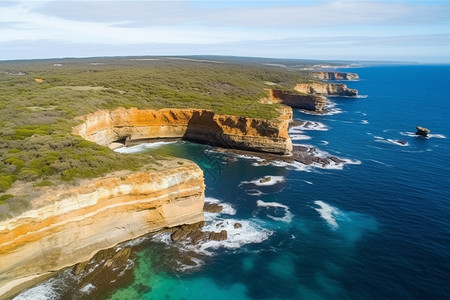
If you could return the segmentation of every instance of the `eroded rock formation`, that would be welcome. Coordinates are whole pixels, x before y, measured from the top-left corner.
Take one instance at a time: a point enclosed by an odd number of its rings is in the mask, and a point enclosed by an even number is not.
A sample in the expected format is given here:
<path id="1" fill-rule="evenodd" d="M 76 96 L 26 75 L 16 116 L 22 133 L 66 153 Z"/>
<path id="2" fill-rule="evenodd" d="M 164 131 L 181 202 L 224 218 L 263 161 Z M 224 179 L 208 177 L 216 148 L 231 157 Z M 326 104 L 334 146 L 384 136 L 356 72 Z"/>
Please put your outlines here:
<path id="1" fill-rule="evenodd" d="M 300 109 L 304 109 L 312 111 L 321 112 L 327 102 L 327 98 L 321 95 L 300 94 L 298 93 L 281 90 L 273 89 L 269 90 L 270 95 L 270 99 L 274 102 L 279 102 L 289 106 L 293 108 Z"/>
<path id="2" fill-rule="evenodd" d="M 305 94 L 314 94 L 334 96 L 355 96 L 359 93 L 356 89 L 349 89 L 346 84 L 324 83 L 298 83 L 294 89 L 299 92 Z"/>
<path id="3" fill-rule="evenodd" d="M 359 79 L 359 78 L 358 74 L 354 73 L 340 72 L 326 71 L 322 71 L 324 72 L 313 72 L 312 75 L 316 78 L 322 80 L 355 80 Z"/>
<path id="4" fill-rule="evenodd" d="M 291 154 L 292 144 L 288 132 L 288 125 L 293 113 L 281 114 L 279 122 L 274 122 L 266 120 L 228 115 L 218 115 L 211 111 L 198 109 L 174 109 L 146 110 L 118 108 L 112 111 L 103 110 L 80 118 L 85 122 L 74 128 L 73 133 L 77 134 L 88 140 L 106 146 L 115 141 L 125 139 L 132 141 L 160 138 L 178 138 L 223 147 L 281 154 Z"/>
<path id="5" fill-rule="evenodd" d="M 421 136 L 425 136 L 426 138 L 430 132 L 430 130 L 426 128 L 419 126 L 417 126 L 416 129 L 417 130 L 415 134 Z"/>
<path id="6" fill-rule="evenodd" d="M 0 222 L 0 299 L 13 294 L 30 285 L 33 281 L 55 271 L 79 262 L 88 261 L 98 250 L 110 248 L 120 242 L 135 238 L 150 232 L 183 224 L 192 224 L 203 220 L 204 190 L 203 171 L 193 163 L 187 161 L 182 165 L 172 165 L 163 170 L 121 174 L 93 180 L 79 186 L 63 189 L 50 188 L 40 197 L 34 200 L 30 210 L 16 217 Z"/>

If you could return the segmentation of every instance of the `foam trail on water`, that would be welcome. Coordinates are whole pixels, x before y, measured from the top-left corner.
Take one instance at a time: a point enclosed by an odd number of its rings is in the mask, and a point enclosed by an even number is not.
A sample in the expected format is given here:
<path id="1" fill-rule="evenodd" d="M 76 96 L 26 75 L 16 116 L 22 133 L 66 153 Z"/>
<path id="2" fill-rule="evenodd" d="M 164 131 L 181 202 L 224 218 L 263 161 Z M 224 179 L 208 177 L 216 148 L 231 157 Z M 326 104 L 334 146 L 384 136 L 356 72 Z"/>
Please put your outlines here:
<path id="1" fill-rule="evenodd" d="M 290 210 L 288 206 L 282 204 L 277 202 L 265 202 L 261 200 L 257 200 L 257 205 L 258 207 L 271 208 L 280 209 L 284 210 L 284 216 L 282 217 L 278 217 L 268 214 L 266 216 L 276 221 L 280 221 L 284 222 L 289 223 L 292 221 L 293 215 Z"/>
<path id="2" fill-rule="evenodd" d="M 384 165 L 390 167 L 392 167 L 392 165 L 382 162 L 377 160 L 371 159 L 368 160 L 382 165 Z"/>
<path id="3" fill-rule="evenodd" d="M 427 134 L 429 135 L 425 137 L 421 136 L 415 134 L 415 132 L 400 132 L 401 135 L 412 137 L 427 138 L 433 138 L 446 139 L 447 137 L 443 134 Z"/>
<path id="4" fill-rule="evenodd" d="M 250 196 L 260 196 L 266 194 L 256 189 L 248 189 L 250 190 L 245 190 L 246 194 Z"/>
<path id="5" fill-rule="evenodd" d="M 310 136 L 298 134 L 292 134 L 294 135 L 290 135 L 292 141 L 293 140 L 310 140 L 311 138 Z"/>
<path id="6" fill-rule="evenodd" d="M 163 142 L 145 143 L 129 147 L 123 147 L 115 149 L 114 151 L 120 153 L 137 153 L 142 152 L 148 149 L 154 149 L 165 145 L 177 143 L 177 141 L 172 141 L 168 142 Z"/>
<path id="7" fill-rule="evenodd" d="M 339 226 L 336 220 L 336 219 L 341 213 L 338 208 L 333 207 L 322 201 L 318 200 L 313 202 L 320 207 L 315 209 L 320 215 L 329 225 L 333 230 L 336 230 Z"/>
<path id="8" fill-rule="evenodd" d="M 405 141 L 403 141 L 392 139 L 384 139 L 383 137 L 375 136 L 374 135 L 375 141 L 375 142 L 379 142 L 389 144 L 400 146 L 404 147 L 409 146 L 409 143 Z"/>

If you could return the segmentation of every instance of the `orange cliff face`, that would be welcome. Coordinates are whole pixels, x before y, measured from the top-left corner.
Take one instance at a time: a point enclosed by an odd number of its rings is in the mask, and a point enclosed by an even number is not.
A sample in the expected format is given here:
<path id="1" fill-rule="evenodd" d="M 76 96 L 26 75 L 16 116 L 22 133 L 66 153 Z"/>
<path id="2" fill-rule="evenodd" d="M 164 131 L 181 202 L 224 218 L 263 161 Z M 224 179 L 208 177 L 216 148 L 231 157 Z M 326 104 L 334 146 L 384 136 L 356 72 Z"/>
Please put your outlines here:
<path id="1" fill-rule="evenodd" d="M 358 74 L 354 73 L 340 72 L 327 71 L 324 71 L 320 72 L 313 72 L 312 75 L 316 78 L 322 80 L 355 80 L 359 79 L 359 78 Z"/>
<path id="2" fill-rule="evenodd" d="M 192 224 L 203 220 L 204 190 L 203 171 L 192 162 L 186 162 L 181 166 L 172 166 L 164 170 L 137 173 L 96 179 L 85 185 L 64 190 L 50 189 L 42 196 L 32 202 L 32 208 L 21 215 L 0 222 L 0 299 L 13 294 L 28 286 L 32 280 L 76 263 L 88 260 L 99 250 L 112 247 L 121 242 L 158 230 L 183 224 Z"/>
<path id="3" fill-rule="evenodd" d="M 349 89 L 346 84 L 326 83 L 298 83 L 294 89 L 299 92 L 305 94 L 314 94 L 334 96 L 356 96 L 359 92 L 355 89 Z"/>
<path id="4" fill-rule="evenodd" d="M 281 103 L 297 109 L 304 109 L 312 111 L 321 112 L 323 111 L 324 107 L 327 102 L 327 98 L 321 95 L 299 94 L 298 93 L 281 90 L 274 89 L 270 89 L 269 92 L 271 101 Z"/>
<path id="5" fill-rule="evenodd" d="M 194 109 L 174 109 L 146 110 L 118 108 L 112 111 L 103 110 L 80 118 L 85 122 L 73 129 L 73 133 L 79 135 L 87 140 L 106 146 L 115 141 L 125 139 L 133 141 L 160 138 L 182 138 L 187 140 L 229 148 L 281 154 L 290 154 L 292 150 L 292 144 L 288 132 L 288 126 L 292 116 L 291 110 L 286 110 L 280 117 L 279 123 L 261 119 L 227 115 L 220 115 L 208 110 Z"/>

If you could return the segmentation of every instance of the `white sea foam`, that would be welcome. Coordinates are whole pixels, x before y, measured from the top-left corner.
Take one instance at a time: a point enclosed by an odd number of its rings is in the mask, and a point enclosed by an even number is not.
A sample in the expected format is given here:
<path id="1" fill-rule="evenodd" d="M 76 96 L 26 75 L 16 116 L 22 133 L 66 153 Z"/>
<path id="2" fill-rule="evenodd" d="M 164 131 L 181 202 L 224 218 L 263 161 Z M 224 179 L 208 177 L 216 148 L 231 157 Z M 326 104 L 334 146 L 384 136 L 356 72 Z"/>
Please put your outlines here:
<path id="1" fill-rule="evenodd" d="M 268 217 L 276 221 L 279 221 L 289 223 L 292 221 L 293 215 L 290 211 L 289 207 L 280 203 L 276 202 L 265 202 L 261 200 L 257 200 L 257 205 L 258 207 L 271 208 L 280 209 L 284 210 L 284 216 L 282 217 L 277 217 L 272 215 L 268 213 L 267 216 Z"/>
<path id="2" fill-rule="evenodd" d="M 139 237 L 132 240 L 126 242 L 121 245 L 124 247 L 131 247 L 136 246 L 140 244 L 149 239 L 149 237 Z"/>
<path id="3" fill-rule="evenodd" d="M 239 220 L 227 219 L 221 220 L 219 219 L 203 227 L 203 230 L 219 232 L 222 230 L 226 230 L 228 234 L 227 240 L 221 241 L 209 241 L 200 245 L 199 250 L 205 253 L 212 249 L 224 248 L 231 249 L 235 249 L 247 244 L 260 243 L 267 239 L 273 232 L 263 228 L 254 221 L 246 220 Z M 241 224 L 242 228 L 234 228 L 234 224 L 238 222 Z"/>
<path id="4" fill-rule="evenodd" d="M 278 167 L 280 167 L 292 170 L 301 171 L 310 172 L 315 168 L 311 165 L 305 165 L 299 162 L 293 161 L 295 162 L 276 161 L 272 161 L 271 160 L 270 165 Z"/>
<path id="5" fill-rule="evenodd" d="M 393 166 L 380 161 L 372 159 L 369 159 L 370 161 L 383 165 L 390 167 L 391 167 Z"/>
<path id="6" fill-rule="evenodd" d="M 443 134 L 430 134 L 426 137 L 420 136 L 415 134 L 415 132 L 400 132 L 401 135 L 412 137 L 425 138 L 433 138 L 446 139 L 447 137 Z"/>
<path id="7" fill-rule="evenodd" d="M 310 136 L 298 134 L 291 134 L 290 136 L 291 140 L 310 140 L 311 138 Z"/>
<path id="8" fill-rule="evenodd" d="M 51 282 L 46 282 L 23 292 L 14 298 L 14 300 L 55 300 L 60 299 L 60 297 L 59 293 L 54 290 L 53 285 Z"/>
<path id="9" fill-rule="evenodd" d="M 175 243 L 180 251 L 193 251 L 196 253 L 209 256 L 213 256 L 217 253 L 214 251 L 220 248 L 231 249 L 236 249 L 248 244 L 256 243 L 260 243 L 269 238 L 273 233 L 273 231 L 266 229 L 259 225 L 260 221 L 258 219 L 242 220 L 226 218 L 222 215 L 234 215 L 236 212 L 229 203 L 222 202 L 218 199 L 209 197 L 204 200 L 210 203 L 217 203 L 225 208 L 221 213 L 205 213 L 205 225 L 201 231 L 220 232 L 223 230 L 227 230 L 227 239 L 222 241 L 209 241 L 203 242 L 193 245 L 188 241 L 183 241 Z M 173 246 L 174 242 L 171 241 L 170 234 L 162 232 L 153 236 L 154 240 Z M 180 266 L 179 271 L 187 268 L 191 269 L 204 263 L 199 258 L 194 265 Z M 242 227 L 235 229 L 235 223 L 240 223 Z M 233 211 L 227 211 L 226 207 L 230 207 Z"/>
<path id="10" fill-rule="evenodd" d="M 223 230 L 227 230 L 227 239 L 222 241 L 205 241 L 194 245 L 187 241 L 182 241 L 177 243 L 177 246 L 180 251 L 193 251 L 196 253 L 208 256 L 213 256 L 217 253 L 214 251 L 220 248 L 231 249 L 237 249 L 247 244 L 260 243 L 269 238 L 274 232 L 259 226 L 256 220 L 246 220 L 224 219 L 216 216 L 214 219 L 206 219 L 206 224 L 203 228 L 202 231 L 220 232 Z M 162 242 L 168 245 L 174 245 L 174 242 L 172 242 L 169 233 L 161 233 L 154 236 L 154 240 Z M 235 228 L 235 223 L 239 223 L 243 226 L 240 228 Z M 198 265 L 203 264 L 199 260 Z M 196 266 L 192 266 L 189 268 L 193 268 Z"/>
<path id="11" fill-rule="evenodd" d="M 181 272 L 185 272 L 194 269 L 196 269 L 204 265 L 204 261 L 198 258 L 192 257 L 189 258 L 192 263 L 190 264 L 185 263 L 178 261 L 176 261 L 177 265 L 178 265 L 175 269 L 175 270 Z"/>
<path id="12" fill-rule="evenodd" d="M 162 142 L 144 143 L 129 147 L 123 147 L 115 149 L 114 151 L 120 153 L 137 153 L 142 152 L 148 149 L 152 149 L 160 147 L 165 145 L 177 143 L 177 141 L 170 141 L 166 142 Z"/>
<path id="13" fill-rule="evenodd" d="M 255 161 L 260 162 L 264 161 L 265 160 L 260 157 L 249 155 L 236 155 L 236 157 L 249 160 L 257 160 Z"/>
<path id="14" fill-rule="evenodd" d="M 319 201 L 314 201 L 315 204 L 321 208 L 315 208 L 315 209 L 320 215 L 329 225 L 331 229 L 336 230 L 339 226 L 336 220 L 339 215 L 341 214 L 340 210 L 334 207 L 329 205 L 326 203 L 322 201 L 318 200 Z"/>
<path id="15" fill-rule="evenodd" d="M 324 140 L 320 141 L 321 145 L 327 145 L 330 143 L 327 141 Z"/>
<path id="16" fill-rule="evenodd" d="M 305 183 L 312 185 L 313 185 L 313 182 L 305 180 L 304 179 Z"/>
<path id="17" fill-rule="evenodd" d="M 14 300 L 56 300 L 61 298 L 61 293 L 69 287 L 70 283 L 75 281 L 76 277 L 73 275 L 71 270 L 67 270 L 56 276 L 36 286 L 26 290 L 21 293 L 14 298 Z"/>
<path id="18" fill-rule="evenodd" d="M 333 161 L 330 161 L 329 164 L 323 165 L 319 163 L 313 162 L 312 164 L 308 165 L 295 161 L 291 162 L 279 161 L 270 161 L 269 164 L 273 166 L 286 168 L 291 170 L 300 171 L 310 172 L 316 169 L 338 170 L 342 170 L 346 164 L 353 165 L 359 165 L 363 163 L 359 160 L 355 159 L 342 158 L 338 158 L 343 162 L 337 163 Z M 316 156 L 319 157 L 329 157 L 330 155 L 326 152 L 319 150 Z"/>
<path id="19" fill-rule="evenodd" d="M 289 133 L 294 133 L 298 132 L 302 133 L 304 131 L 302 130 L 307 130 L 326 131 L 330 129 L 324 124 L 320 122 L 308 121 L 304 121 L 304 123 L 300 125 L 291 127 L 289 130 Z"/>
<path id="20" fill-rule="evenodd" d="M 363 120 L 362 119 L 361 124 L 369 124 L 369 121 L 367 120 Z"/>
<path id="21" fill-rule="evenodd" d="M 256 189 L 248 189 L 250 190 L 245 190 L 246 194 L 250 196 L 260 196 L 266 194 L 261 191 Z"/>
<path id="22" fill-rule="evenodd" d="M 306 110 L 298 110 L 301 112 L 305 114 L 312 115 L 332 115 L 339 114 L 343 112 L 340 108 L 336 107 L 336 103 L 332 102 L 333 101 L 328 101 L 328 104 L 325 105 L 323 110 L 324 111 L 320 113 L 312 111 Z"/>
<path id="23" fill-rule="evenodd" d="M 80 293 L 81 292 L 85 294 L 89 294 L 96 289 L 96 286 L 90 283 L 89 283 L 84 286 L 84 287 L 80 289 Z"/>
<path id="24" fill-rule="evenodd" d="M 377 139 L 376 138 L 375 142 L 379 142 L 384 143 L 391 144 L 404 147 L 409 146 L 409 142 L 408 144 L 406 141 L 403 143 L 398 140 L 390 139 L 385 139 L 381 137 L 376 137 Z"/>
<path id="25" fill-rule="evenodd" d="M 244 184 L 253 184 L 259 186 L 270 186 L 274 185 L 278 183 L 284 182 L 285 180 L 284 176 L 275 176 L 270 175 L 250 181 L 242 181 L 239 186 L 243 185 Z M 267 178 L 270 177 L 270 180 L 261 182 L 263 180 Z"/>
<path id="26" fill-rule="evenodd" d="M 395 145 L 406 147 L 404 146 L 409 146 L 409 144 L 410 143 L 406 142 L 403 143 L 398 140 L 391 139 L 387 139 L 387 143 L 388 142 L 392 144 L 396 144 Z"/>
<path id="27" fill-rule="evenodd" d="M 223 208 L 220 214 L 235 215 L 236 213 L 236 211 L 231 204 L 221 202 L 219 199 L 211 197 L 205 197 L 205 202 L 215 204 L 220 204 Z"/>
<path id="28" fill-rule="evenodd" d="M 342 160 L 347 164 L 356 165 L 360 165 L 363 163 L 360 160 L 356 159 L 349 159 L 343 158 L 345 159 L 340 159 Z"/>

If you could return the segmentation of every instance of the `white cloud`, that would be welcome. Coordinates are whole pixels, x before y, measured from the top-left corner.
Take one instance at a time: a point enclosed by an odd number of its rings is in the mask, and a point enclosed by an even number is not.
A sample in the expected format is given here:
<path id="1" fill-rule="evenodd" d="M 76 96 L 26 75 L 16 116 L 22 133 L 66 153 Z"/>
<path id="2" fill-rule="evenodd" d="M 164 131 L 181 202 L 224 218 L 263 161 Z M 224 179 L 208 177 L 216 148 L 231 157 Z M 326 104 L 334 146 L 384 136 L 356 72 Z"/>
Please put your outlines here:
<path id="1" fill-rule="evenodd" d="M 421 55 L 420 51 L 428 51 L 421 56 L 442 57 L 447 50 L 447 60 L 450 60 L 450 52 L 448 48 L 450 29 L 450 6 L 442 2 L 429 2 L 425 4 L 414 1 L 311 1 L 263 2 L 259 1 L 243 2 L 151 1 L 43 1 L 9 2 L 0 9 L 0 54 L 1 58 L 40 57 L 36 49 L 54 48 L 60 43 L 62 49 L 69 49 L 63 45 L 79 45 L 70 51 L 71 55 L 77 56 L 75 51 L 90 49 L 92 55 L 101 55 L 95 46 L 105 51 L 105 46 L 116 50 L 118 54 L 108 53 L 104 55 L 133 55 L 133 50 L 146 48 L 180 54 L 223 54 L 250 55 L 285 57 L 311 57 L 328 54 L 330 59 L 347 55 L 356 58 L 382 54 L 388 58 L 390 50 L 393 57 L 403 52 L 417 57 Z M 26 44 L 34 47 L 22 47 Z"/>

